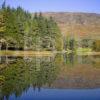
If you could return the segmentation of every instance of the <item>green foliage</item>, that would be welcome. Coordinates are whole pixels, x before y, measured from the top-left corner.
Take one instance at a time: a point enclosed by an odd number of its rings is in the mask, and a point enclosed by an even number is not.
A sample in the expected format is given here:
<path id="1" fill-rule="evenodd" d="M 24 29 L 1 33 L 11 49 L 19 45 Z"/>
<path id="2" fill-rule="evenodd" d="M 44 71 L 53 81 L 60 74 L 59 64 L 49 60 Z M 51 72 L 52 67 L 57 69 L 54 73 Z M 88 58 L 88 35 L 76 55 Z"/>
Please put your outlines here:
<path id="1" fill-rule="evenodd" d="M 64 50 L 70 50 L 74 51 L 76 47 L 76 41 L 73 37 L 72 39 L 70 35 L 70 38 L 68 35 L 67 37 L 63 37 L 63 40 L 64 44 L 63 42 L 64 46 Z"/>
<path id="2" fill-rule="evenodd" d="M 1 10 L 0 8 L 0 37 L 1 39 L 4 35 L 5 29 L 5 25 L 3 13 L 4 13 L 3 9 Z"/>
<path id="3" fill-rule="evenodd" d="M 25 11 L 20 7 L 19 7 L 16 9 L 8 7 L 5 6 L 5 2 L 2 6 L 2 8 L 0 10 L 0 37 L 4 38 L 7 42 L 8 46 L 8 47 L 19 48 L 17 49 L 22 48 L 26 50 L 56 50 L 61 49 L 61 36 L 60 31 L 57 25 L 53 19 L 51 18 L 53 17 L 48 18 L 48 19 L 43 17 L 42 14 L 43 13 L 35 13 L 33 17 L 30 13 L 29 13 Z"/>
<path id="4" fill-rule="evenodd" d="M 29 58 L 27 57 L 26 59 L 22 58 L 15 58 L 17 57 L 13 58 L 13 59 L 12 63 L 5 64 L 6 68 L 2 71 L 1 70 L 0 77 L 0 82 L 2 81 L 3 83 L 1 88 L 0 88 L 2 92 L 1 91 L 3 97 L 4 96 L 8 96 L 12 94 L 14 91 L 14 93 L 16 96 L 16 97 L 22 94 L 23 91 L 28 89 L 30 87 L 30 83 L 34 89 L 36 88 L 40 89 L 42 86 L 46 85 L 50 86 L 57 77 L 59 71 L 59 67 L 61 66 L 57 66 L 53 57 L 35 57 Z"/>
<path id="5" fill-rule="evenodd" d="M 99 50 L 100 52 L 100 40 L 95 40 L 93 43 L 92 48 L 93 50 L 98 52 Z"/>

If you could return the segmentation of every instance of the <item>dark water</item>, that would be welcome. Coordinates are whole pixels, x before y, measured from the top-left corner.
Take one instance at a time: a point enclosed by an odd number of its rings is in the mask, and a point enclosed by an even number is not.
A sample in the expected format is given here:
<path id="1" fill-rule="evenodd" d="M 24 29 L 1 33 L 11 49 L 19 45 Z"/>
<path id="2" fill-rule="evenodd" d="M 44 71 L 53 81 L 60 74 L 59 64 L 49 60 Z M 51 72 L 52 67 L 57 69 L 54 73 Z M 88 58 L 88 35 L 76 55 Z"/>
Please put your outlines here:
<path id="1" fill-rule="evenodd" d="M 79 56 L 72 54 L 66 55 L 68 54 L 63 54 L 61 55 L 60 54 L 56 55 L 47 57 L 40 56 L 28 57 L 21 57 L 1 56 L 0 59 L 0 100 L 100 100 L 100 56 Z"/>

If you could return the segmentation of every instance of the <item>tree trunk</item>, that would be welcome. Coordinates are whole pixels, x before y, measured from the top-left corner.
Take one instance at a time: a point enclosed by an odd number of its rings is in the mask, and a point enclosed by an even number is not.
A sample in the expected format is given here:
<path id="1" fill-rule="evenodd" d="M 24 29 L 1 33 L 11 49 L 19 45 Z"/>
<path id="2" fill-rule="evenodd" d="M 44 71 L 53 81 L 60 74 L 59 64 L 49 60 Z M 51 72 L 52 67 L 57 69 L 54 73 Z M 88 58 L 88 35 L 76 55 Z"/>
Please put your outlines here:
<path id="1" fill-rule="evenodd" d="M 0 52 L 1 50 L 2 44 L 0 42 Z"/>
<path id="2" fill-rule="evenodd" d="M 6 52 L 8 49 L 8 44 L 6 44 Z"/>

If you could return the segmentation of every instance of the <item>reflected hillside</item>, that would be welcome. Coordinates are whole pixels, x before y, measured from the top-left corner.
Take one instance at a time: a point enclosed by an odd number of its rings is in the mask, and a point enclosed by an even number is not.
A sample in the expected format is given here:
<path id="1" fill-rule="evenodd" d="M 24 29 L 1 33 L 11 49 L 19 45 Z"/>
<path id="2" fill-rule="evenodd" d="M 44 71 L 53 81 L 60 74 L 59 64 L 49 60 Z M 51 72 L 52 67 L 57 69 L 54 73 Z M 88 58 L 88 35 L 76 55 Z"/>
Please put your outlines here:
<path id="1" fill-rule="evenodd" d="M 71 54 L 67 55 L 63 55 L 63 63 L 61 67 L 60 68 L 60 72 L 56 80 L 53 82 L 52 87 L 53 88 L 72 88 L 70 89 L 75 88 L 73 89 L 78 88 L 82 88 L 80 89 L 87 88 L 99 88 L 100 86 L 100 65 L 99 67 L 100 63 L 100 56 L 79 56 Z"/>

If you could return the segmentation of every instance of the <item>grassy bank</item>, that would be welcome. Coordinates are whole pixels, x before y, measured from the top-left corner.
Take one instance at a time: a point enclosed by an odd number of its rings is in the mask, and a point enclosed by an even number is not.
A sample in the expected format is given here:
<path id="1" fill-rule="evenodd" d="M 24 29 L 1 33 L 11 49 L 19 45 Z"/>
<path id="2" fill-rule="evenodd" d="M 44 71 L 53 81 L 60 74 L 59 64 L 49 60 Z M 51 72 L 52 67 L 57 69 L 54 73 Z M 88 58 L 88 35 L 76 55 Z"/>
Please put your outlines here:
<path id="1" fill-rule="evenodd" d="M 86 50 L 86 48 L 82 49 L 84 48 L 80 48 L 75 51 L 74 52 L 70 50 L 68 51 L 53 51 L 55 52 L 51 51 L 16 51 L 6 50 L 8 51 L 4 50 L 1 50 L 0 52 L 0 56 L 53 56 L 53 55 L 58 53 L 62 54 L 63 53 L 67 53 L 68 54 L 73 52 L 74 53 L 78 55 L 100 55 L 100 52 L 96 52 L 91 50 L 92 49 L 87 48 Z"/>
<path id="2" fill-rule="evenodd" d="M 76 52 L 92 52 L 92 49 L 90 48 L 81 48 L 81 47 L 77 49 Z"/>
<path id="3" fill-rule="evenodd" d="M 40 52 L 36 51 L 14 51 L 6 50 L 8 51 L 4 50 L 2 51 L 0 51 L 0 56 L 5 56 L 3 55 L 12 56 L 31 56 L 35 55 L 39 56 L 43 55 L 44 56 L 52 56 L 53 53 L 50 51 L 38 51 Z"/>

